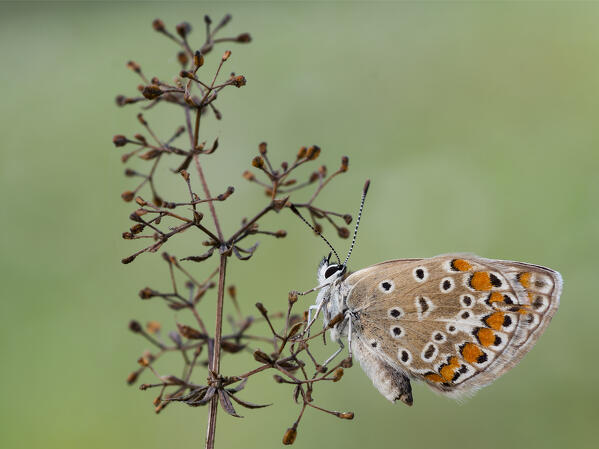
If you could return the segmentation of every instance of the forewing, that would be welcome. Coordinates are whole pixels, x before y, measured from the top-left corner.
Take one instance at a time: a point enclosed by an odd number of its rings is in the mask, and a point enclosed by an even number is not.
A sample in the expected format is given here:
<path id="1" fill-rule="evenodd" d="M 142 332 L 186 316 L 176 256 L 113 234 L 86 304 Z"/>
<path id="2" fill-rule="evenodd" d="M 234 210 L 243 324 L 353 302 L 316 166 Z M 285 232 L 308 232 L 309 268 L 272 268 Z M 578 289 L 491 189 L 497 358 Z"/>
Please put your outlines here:
<path id="1" fill-rule="evenodd" d="M 544 267 L 518 262 L 490 260 L 471 255 L 453 254 L 426 259 L 410 259 L 385 262 L 354 273 L 345 280 L 349 289 L 347 305 L 354 312 L 355 330 L 371 349 L 390 364 L 427 383 L 432 387 L 445 393 L 457 395 L 477 389 L 489 383 L 518 362 L 536 342 L 558 307 L 562 283 L 559 273 Z"/>

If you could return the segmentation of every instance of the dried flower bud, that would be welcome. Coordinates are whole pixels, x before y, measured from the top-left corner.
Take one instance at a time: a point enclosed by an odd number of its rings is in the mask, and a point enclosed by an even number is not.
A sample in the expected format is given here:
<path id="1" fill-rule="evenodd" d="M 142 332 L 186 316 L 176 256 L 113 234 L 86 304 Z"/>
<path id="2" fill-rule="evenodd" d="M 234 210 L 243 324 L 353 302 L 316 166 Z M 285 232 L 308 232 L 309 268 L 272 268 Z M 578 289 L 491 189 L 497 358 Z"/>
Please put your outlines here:
<path id="1" fill-rule="evenodd" d="M 294 442 L 297 436 L 297 431 L 295 427 L 291 427 L 293 428 L 288 428 L 285 432 L 283 437 L 282 442 L 285 445 L 292 445 Z"/>
<path id="2" fill-rule="evenodd" d="M 200 51 L 199 50 L 194 53 L 194 64 L 196 68 L 197 68 L 201 67 L 204 63 L 204 57 Z"/>
<path id="3" fill-rule="evenodd" d="M 251 35 L 248 33 L 243 33 L 239 35 L 238 35 L 236 39 L 236 42 L 241 43 L 247 43 L 251 42 Z"/>
<path id="4" fill-rule="evenodd" d="M 128 264 L 135 260 L 136 256 L 137 255 L 131 255 L 131 256 L 121 259 L 121 263 L 124 264 Z"/>
<path id="5" fill-rule="evenodd" d="M 142 328 L 141 324 L 137 321 L 135 320 L 131 320 L 129 323 L 129 330 L 134 333 L 138 333 L 142 332 Z"/>
<path id="6" fill-rule="evenodd" d="M 268 355 L 262 351 L 258 349 L 253 352 L 254 359 L 260 363 L 267 364 L 272 364 L 272 361 Z"/>
<path id="7" fill-rule="evenodd" d="M 320 147 L 319 147 L 315 145 L 310 147 L 309 147 L 307 151 L 306 156 L 309 160 L 313 160 L 317 159 L 321 151 Z"/>
<path id="8" fill-rule="evenodd" d="M 344 372 L 343 368 L 340 367 L 336 369 L 333 374 L 333 382 L 338 382 L 343 376 Z"/>
<path id="9" fill-rule="evenodd" d="M 287 232 L 284 230 L 279 230 L 275 232 L 275 237 L 278 238 L 283 238 L 287 236 Z"/>
<path id="10" fill-rule="evenodd" d="M 154 195 L 153 200 L 153 204 L 158 207 L 161 207 L 163 204 L 163 199 L 157 195 Z"/>
<path id="11" fill-rule="evenodd" d="M 127 69 L 128 68 L 136 73 L 141 73 L 141 68 L 139 64 L 134 61 L 128 61 L 126 65 L 127 65 Z"/>
<path id="12" fill-rule="evenodd" d="M 287 171 L 288 167 L 288 163 L 285 161 L 284 160 L 281 164 L 281 167 L 283 171 Z"/>
<path id="13" fill-rule="evenodd" d="M 138 223 L 130 228 L 131 233 L 135 235 L 140 233 L 144 231 L 145 226 L 144 224 Z"/>
<path id="14" fill-rule="evenodd" d="M 137 172 L 135 170 L 128 168 L 127 168 L 124 173 L 125 176 L 127 177 L 131 177 L 137 175 Z"/>
<path id="15" fill-rule="evenodd" d="M 322 225 L 319 223 L 315 223 L 314 226 L 314 230 L 317 235 L 323 234 L 322 233 Z"/>
<path id="16" fill-rule="evenodd" d="M 261 302 L 257 302 L 255 305 L 255 306 L 260 312 L 263 316 L 267 316 L 268 315 L 268 311 L 267 310 Z"/>
<path id="17" fill-rule="evenodd" d="M 139 113 L 138 112 L 137 117 L 138 121 L 144 126 L 147 126 L 147 123 L 143 116 L 143 114 Z"/>
<path id="18" fill-rule="evenodd" d="M 184 39 L 186 38 L 186 36 L 190 33 L 192 29 L 191 25 L 187 22 L 183 22 L 177 25 L 176 26 L 176 31 L 178 35 Z"/>
<path id="19" fill-rule="evenodd" d="M 178 330 L 180 335 L 186 338 L 191 339 L 202 339 L 206 336 L 197 330 L 191 327 L 186 325 L 182 325 L 177 323 Z"/>
<path id="20" fill-rule="evenodd" d="M 319 167 L 318 171 L 321 177 L 326 177 L 327 173 L 327 169 L 325 165 L 323 165 Z"/>
<path id="21" fill-rule="evenodd" d="M 140 357 L 137 361 L 139 365 L 146 367 L 150 365 L 150 361 L 148 359 L 144 357 Z"/>
<path id="22" fill-rule="evenodd" d="M 133 233 L 129 232 L 123 232 L 122 234 L 122 238 L 128 240 L 133 239 L 134 237 Z"/>
<path id="23" fill-rule="evenodd" d="M 229 50 L 225 51 L 225 52 L 222 57 L 222 61 L 224 61 L 228 60 L 231 55 L 231 51 Z"/>
<path id="24" fill-rule="evenodd" d="M 181 70 L 179 73 L 179 75 L 181 78 L 194 79 L 195 77 L 193 73 L 189 71 L 185 70 Z"/>
<path id="25" fill-rule="evenodd" d="M 129 202 L 133 200 L 135 196 L 135 193 L 132 191 L 125 191 L 121 194 L 121 198 L 126 202 Z"/>
<path id="26" fill-rule="evenodd" d="M 278 375 L 274 374 L 276 375 L 273 375 L 273 379 L 278 383 L 285 383 L 285 379 L 282 376 Z"/>
<path id="27" fill-rule="evenodd" d="M 309 182 L 309 183 L 313 183 L 319 179 L 320 177 L 318 172 L 314 172 L 310 175 Z"/>
<path id="28" fill-rule="evenodd" d="M 144 199 L 139 196 L 137 197 L 136 197 L 135 201 L 138 205 L 142 206 L 142 207 L 147 205 L 147 203 Z"/>
<path id="29" fill-rule="evenodd" d="M 346 368 L 351 368 L 353 364 L 353 361 L 351 356 L 345 359 L 340 363 L 341 367 Z"/>
<path id="30" fill-rule="evenodd" d="M 179 172 L 183 178 L 186 182 L 189 181 L 190 177 L 189 173 L 184 169 L 183 169 Z"/>
<path id="31" fill-rule="evenodd" d="M 186 52 L 185 52 L 182 51 L 177 54 L 177 58 L 180 64 L 184 67 L 188 65 L 189 60 L 188 56 Z"/>
<path id="32" fill-rule="evenodd" d="M 267 143 L 265 142 L 261 142 L 258 147 L 259 151 L 261 155 L 265 155 L 267 152 Z"/>
<path id="33" fill-rule="evenodd" d="M 156 295 L 155 294 L 156 292 L 149 287 L 145 287 L 144 289 L 140 290 L 139 295 L 141 299 L 147 299 L 151 298 Z"/>
<path id="34" fill-rule="evenodd" d="M 217 196 L 217 199 L 223 201 L 225 200 L 234 193 L 234 187 L 230 186 L 229 186 L 226 191 L 226 192 Z"/>
<path id="35" fill-rule="evenodd" d="M 137 379 L 139 374 L 137 371 L 133 371 L 135 372 L 131 372 L 127 377 L 127 383 L 130 385 L 134 383 Z"/>
<path id="36" fill-rule="evenodd" d="M 161 397 L 159 396 L 157 397 L 153 400 L 153 405 L 155 406 L 159 406 L 161 402 Z"/>
<path id="37" fill-rule="evenodd" d="M 304 322 L 299 322 L 294 325 L 290 329 L 287 337 L 290 338 L 297 334 L 302 328 L 304 326 Z"/>
<path id="38" fill-rule="evenodd" d="M 342 419 L 352 420 L 354 417 L 354 413 L 352 412 L 335 412 L 336 416 Z"/>
<path id="39" fill-rule="evenodd" d="M 160 155 L 161 151 L 156 149 L 151 149 L 146 152 L 140 155 L 139 156 L 140 159 L 146 160 L 150 160 L 154 159 Z"/>
<path id="40" fill-rule="evenodd" d="M 348 169 L 349 162 L 349 158 L 347 156 L 343 156 L 341 160 L 341 163 L 340 172 L 346 172 Z"/>
<path id="41" fill-rule="evenodd" d="M 144 87 L 142 91 L 142 95 L 146 98 L 151 100 L 159 97 L 163 93 L 161 89 L 158 85 L 149 85 Z"/>
<path id="42" fill-rule="evenodd" d="M 165 25 L 163 21 L 159 19 L 155 19 L 152 23 L 152 26 L 155 31 L 161 32 L 165 30 Z"/>
<path id="43" fill-rule="evenodd" d="M 297 154 L 297 159 L 300 159 L 306 157 L 307 152 L 307 148 L 304 146 L 302 146 L 299 150 Z"/>
<path id="44" fill-rule="evenodd" d="M 113 138 L 113 144 L 117 147 L 121 147 L 127 144 L 128 143 L 128 139 L 123 135 L 115 135 Z"/>
<path id="45" fill-rule="evenodd" d="M 341 227 L 338 229 L 338 233 L 339 237 L 344 238 L 344 239 L 349 237 L 350 236 L 350 232 L 347 228 L 343 227 Z"/>
<path id="46" fill-rule="evenodd" d="M 293 304 L 297 301 L 298 297 L 298 292 L 296 291 L 290 291 L 288 297 L 288 299 L 289 303 Z"/>
<path id="47" fill-rule="evenodd" d="M 121 107 L 127 104 L 127 97 L 126 97 L 123 95 L 119 95 L 115 97 L 115 101 L 118 106 Z"/>
<path id="48" fill-rule="evenodd" d="M 242 175 L 246 180 L 251 181 L 255 180 L 255 175 L 249 171 L 247 170 L 245 171 L 244 171 Z"/>
<path id="49" fill-rule="evenodd" d="M 345 222 L 345 223 L 349 225 L 352 221 L 352 216 L 349 214 L 345 214 L 344 216 L 343 214 L 343 219 Z"/>
<path id="50" fill-rule="evenodd" d="M 264 159 L 260 156 L 256 156 L 252 161 L 252 165 L 257 168 L 263 168 L 264 166 Z"/>
<path id="51" fill-rule="evenodd" d="M 247 83 L 247 81 L 245 77 L 241 75 L 240 75 L 232 77 L 232 84 L 239 88 L 246 85 Z"/>
<path id="52" fill-rule="evenodd" d="M 146 325 L 146 329 L 148 333 L 154 334 L 158 333 L 161 329 L 161 326 L 159 322 L 157 321 L 149 321 Z"/>
<path id="53" fill-rule="evenodd" d="M 232 18 L 231 14 L 226 14 L 223 18 L 218 25 L 218 28 L 221 28 L 225 26 L 229 23 Z"/>

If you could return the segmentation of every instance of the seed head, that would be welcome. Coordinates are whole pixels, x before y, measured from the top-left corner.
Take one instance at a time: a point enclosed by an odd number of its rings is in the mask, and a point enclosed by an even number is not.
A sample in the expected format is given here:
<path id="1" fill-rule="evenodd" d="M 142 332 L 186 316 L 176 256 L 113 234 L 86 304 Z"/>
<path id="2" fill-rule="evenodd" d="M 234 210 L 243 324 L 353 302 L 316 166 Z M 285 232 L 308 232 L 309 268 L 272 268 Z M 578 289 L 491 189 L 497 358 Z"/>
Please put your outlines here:
<path id="1" fill-rule="evenodd" d="M 257 168 L 263 168 L 264 166 L 264 159 L 260 156 L 256 156 L 252 161 L 252 165 Z"/>
<path id="2" fill-rule="evenodd" d="M 117 147 L 121 147 L 127 144 L 128 143 L 128 139 L 123 135 L 115 135 L 113 138 L 113 144 Z"/>
<path id="3" fill-rule="evenodd" d="M 248 33 L 243 33 L 239 35 L 238 35 L 236 39 L 236 42 L 241 43 L 247 43 L 251 42 L 251 35 Z"/>
<path id="4" fill-rule="evenodd" d="M 131 320 L 129 323 L 129 330 L 134 333 L 138 333 L 142 332 L 142 328 L 141 324 L 137 321 L 135 320 Z"/>
<path id="5" fill-rule="evenodd" d="M 292 445 L 294 442 L 297 436 L 297 431 L 295 427 L 291 427 L 293 428 L 288 428 L 285 432 L 283 437 L 282 442 L 285 445 Z"/>
<path id="6" fill-rule="evenodd" d="M 152 23 L 152 26 L 155 31 L 162 32 L 165 30 L 165 25 L 163 21 L 159 19 L 155 19 Z"/>
<path id="7" fill-rule="evenodd" d="M 143 88 L 142 95 L 146 98 L 151 100 L 157 98 L 162 95 L 163 92 L 162 92 L 161 88 L 157 85 L 148 85 Z"/>
<path id="8" fill-rule="evenodd" d="M 185 39 L 187 35 L 191 32 L 192 28 L 190 24 L 187 22 L 182 22 L 176 26 L 176 30 L 178 35 L 184 39 Z"/>
<path id="9" fill-rule="evenodd" d="M 134 199 L 135 195 L 136 194 L 132 191 L 127 190 L 129 191 L 125 191 L 121 194 L 121 198 L 126 202 L 130 202 Z"/>

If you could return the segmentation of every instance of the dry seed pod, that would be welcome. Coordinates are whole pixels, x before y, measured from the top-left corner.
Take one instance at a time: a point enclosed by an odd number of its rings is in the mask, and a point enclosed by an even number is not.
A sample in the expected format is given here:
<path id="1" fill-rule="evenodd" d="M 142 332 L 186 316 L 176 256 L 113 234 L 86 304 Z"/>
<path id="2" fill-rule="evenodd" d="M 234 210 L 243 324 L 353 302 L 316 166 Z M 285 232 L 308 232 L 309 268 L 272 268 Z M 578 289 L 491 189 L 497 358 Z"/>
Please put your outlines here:
<path id="1" fill-rule="evenodd" d="M 295 427 L 291 427 L 293 428 L 288 428 L 285 432 L 283 437 L 282 442 L 285 445 L 292 445 L 294 442 L 297 436 L 297 431 Z"/>

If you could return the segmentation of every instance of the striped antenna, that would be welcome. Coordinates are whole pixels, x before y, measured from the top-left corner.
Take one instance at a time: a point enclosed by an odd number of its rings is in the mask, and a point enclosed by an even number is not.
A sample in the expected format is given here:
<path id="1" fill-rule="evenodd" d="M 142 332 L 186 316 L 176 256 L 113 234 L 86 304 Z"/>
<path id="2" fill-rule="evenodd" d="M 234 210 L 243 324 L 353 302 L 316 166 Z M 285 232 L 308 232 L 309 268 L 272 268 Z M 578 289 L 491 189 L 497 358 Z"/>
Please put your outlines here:
<path id="1" fill-rule="evenodd" d="M 306 224 L 318 235 L 322 238 L 332 251 L 335 255 L 337 258 L 339 266 L 341 264 L 340 259 L 337 253 L 333 247 L 325 237 L 320 233 L 303 217 L 299 211 L 295 206 L 296 205 L 291 204 L 290 209 Z M 330 253 L 329 255 L 329 260 L 330 258 Z"/>
<path id="2" fill-rule="evenodd" d="M 361 202 L 357 218 L 353 236 L 352 242 L 347 256 L 343 264 L 344 268 L 346 266 L 355 244 L 357 233 L 364 205 L 367 192 L 368 192 L 370 181 L 368 179 L 365 183 L 362 194 Z"/>

